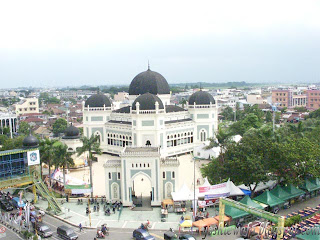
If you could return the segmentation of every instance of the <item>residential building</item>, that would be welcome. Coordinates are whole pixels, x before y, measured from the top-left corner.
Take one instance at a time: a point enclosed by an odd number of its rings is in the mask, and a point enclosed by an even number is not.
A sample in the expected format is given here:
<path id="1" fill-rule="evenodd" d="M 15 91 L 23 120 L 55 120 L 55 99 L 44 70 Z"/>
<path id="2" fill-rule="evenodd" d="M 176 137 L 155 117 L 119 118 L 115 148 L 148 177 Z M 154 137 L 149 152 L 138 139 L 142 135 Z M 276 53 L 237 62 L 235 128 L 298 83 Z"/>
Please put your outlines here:
<path id="1" fill-rule="evenodd" d="M 18 116 L 23 114 L 34 113 L 39 113 L 39 103 L 37 98 L 25 98 L 27 99 L 23 99 L 21 103 L 17 103 L 15 106 L 15 109 L 16 113 Z"/>

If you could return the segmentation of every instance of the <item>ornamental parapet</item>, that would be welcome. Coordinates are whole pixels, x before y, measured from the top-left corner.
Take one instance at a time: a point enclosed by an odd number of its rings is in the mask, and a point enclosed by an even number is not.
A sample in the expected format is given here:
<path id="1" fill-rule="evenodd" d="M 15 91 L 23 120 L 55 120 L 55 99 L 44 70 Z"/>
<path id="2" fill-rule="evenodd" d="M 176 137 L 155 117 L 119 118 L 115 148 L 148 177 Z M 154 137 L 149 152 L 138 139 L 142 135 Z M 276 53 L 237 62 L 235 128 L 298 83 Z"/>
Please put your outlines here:
<path id="1" fill-rule="evenodd" d="M 180 163 L 177 157 L 165 157 L 167 158 L 162 158 L 160 163 L 161 163 L 162 166 L 179 166 L 180 164 Z"/>

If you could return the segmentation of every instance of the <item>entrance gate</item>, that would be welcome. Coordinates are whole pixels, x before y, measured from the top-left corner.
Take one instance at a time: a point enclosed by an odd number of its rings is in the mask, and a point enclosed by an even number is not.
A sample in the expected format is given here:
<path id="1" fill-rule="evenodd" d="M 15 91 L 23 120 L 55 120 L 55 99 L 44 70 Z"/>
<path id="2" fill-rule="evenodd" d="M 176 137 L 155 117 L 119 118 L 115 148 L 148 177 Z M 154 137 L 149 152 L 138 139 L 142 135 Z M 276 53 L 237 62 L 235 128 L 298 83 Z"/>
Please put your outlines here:
<path id="1" fill-rule="evenodd" d="M 285 218 L 282 216 L 278 215 L 262 210 L 251 207 L 239 202 L 230 199 L 224 198 L 220 198 L 219 201 L 219 229 L 223 230 L 224 226 L 224 221 L 225 205 L 227 205 L 235 208 L 249 213 L 266 219 L 278 224 L 277 239 L 278 240 L 279 240 L 283 239 L 284 227 Z"/>

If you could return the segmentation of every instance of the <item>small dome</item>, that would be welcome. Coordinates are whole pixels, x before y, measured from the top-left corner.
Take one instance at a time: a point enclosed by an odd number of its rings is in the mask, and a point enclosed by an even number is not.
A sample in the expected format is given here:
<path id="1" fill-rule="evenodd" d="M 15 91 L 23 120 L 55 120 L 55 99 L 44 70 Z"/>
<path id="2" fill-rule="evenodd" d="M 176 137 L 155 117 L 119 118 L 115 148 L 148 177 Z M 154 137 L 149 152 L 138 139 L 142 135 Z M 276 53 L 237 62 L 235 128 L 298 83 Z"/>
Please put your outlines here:
<path id="1" fill-rule="evenodd" d="M 200 105 L 209 105 L 210 103 L 215 104 L 215 101 L 212 95 L 207 92 L 201 90 L 192 94 L 189 99 L 189 105 L 195 105 L 193 104 Z"/>
<path id="2" fill-rule="evenodd" d="M 168 84 L 165 78 L 160 74 L 149 69 L 148 70 L 137 75 L 132 81 L 129 87 L 129 95 L 141 95 L 149 92 L 150 93 L 157 95 L 158 94 L 170 94 L 170 89 Z"/>
<path id="3" fill-rule="evenodd" d="M 62 138 L 65 139 L 75 139 L 80 137 L 80 133 L 79 129 L 75 127 L 72 125 L 71 125 L 67 128 L 66 129 L 64 135 Z"/>
<path id="4" fill-rule="evenodd" d="M 31 131 L 28 136 L 24 138 L 23 143 L 23 147 L 26 148 L 35 148 L 39 146 L 39 141 L 36 137 L 31 134 Z"/>
<path id="5" fill-rule="evenodd" d="M 133 110 L 136 110 L 136 104 L 138 101 L 140 105 L 139 109 L 142 110 L 155 110 L 155 104 L 157 101 L 159 105 L 159 109 L 164 109 L 164 106 L 160 98 L 157 96 L 153 94 L 149 93 L 146 93 L 142 95 L 136 98 L 137 99 L 133 102 L 132 107 Z"/>
<path id="6" fill-rule="evenodd" d="M 85 107 L 89 106 L 90 107 L 104 107 L 105 104 L 105 107 L 111 107 L 111 103 L 109 99 L 105 95 L 101 94 L 98 93 L 91 96 L 87 99 L 85 103 Z"/>

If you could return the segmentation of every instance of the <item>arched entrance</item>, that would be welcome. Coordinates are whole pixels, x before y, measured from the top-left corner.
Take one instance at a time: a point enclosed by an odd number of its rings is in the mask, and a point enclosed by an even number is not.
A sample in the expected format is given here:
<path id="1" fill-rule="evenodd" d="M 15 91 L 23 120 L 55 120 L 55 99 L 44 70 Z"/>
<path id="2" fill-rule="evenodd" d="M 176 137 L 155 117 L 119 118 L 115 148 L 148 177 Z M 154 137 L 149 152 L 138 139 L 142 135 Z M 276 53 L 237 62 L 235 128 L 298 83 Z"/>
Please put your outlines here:
<path id="1" fill-rule="evenodd" d="M 152 183 L 150 178 L 151 177 L 141 171 L 133 176 L 131 180 L 132 182 L 132 200 L 136 207 L 149 208 L 151 207 L 152 191 Z"/>

